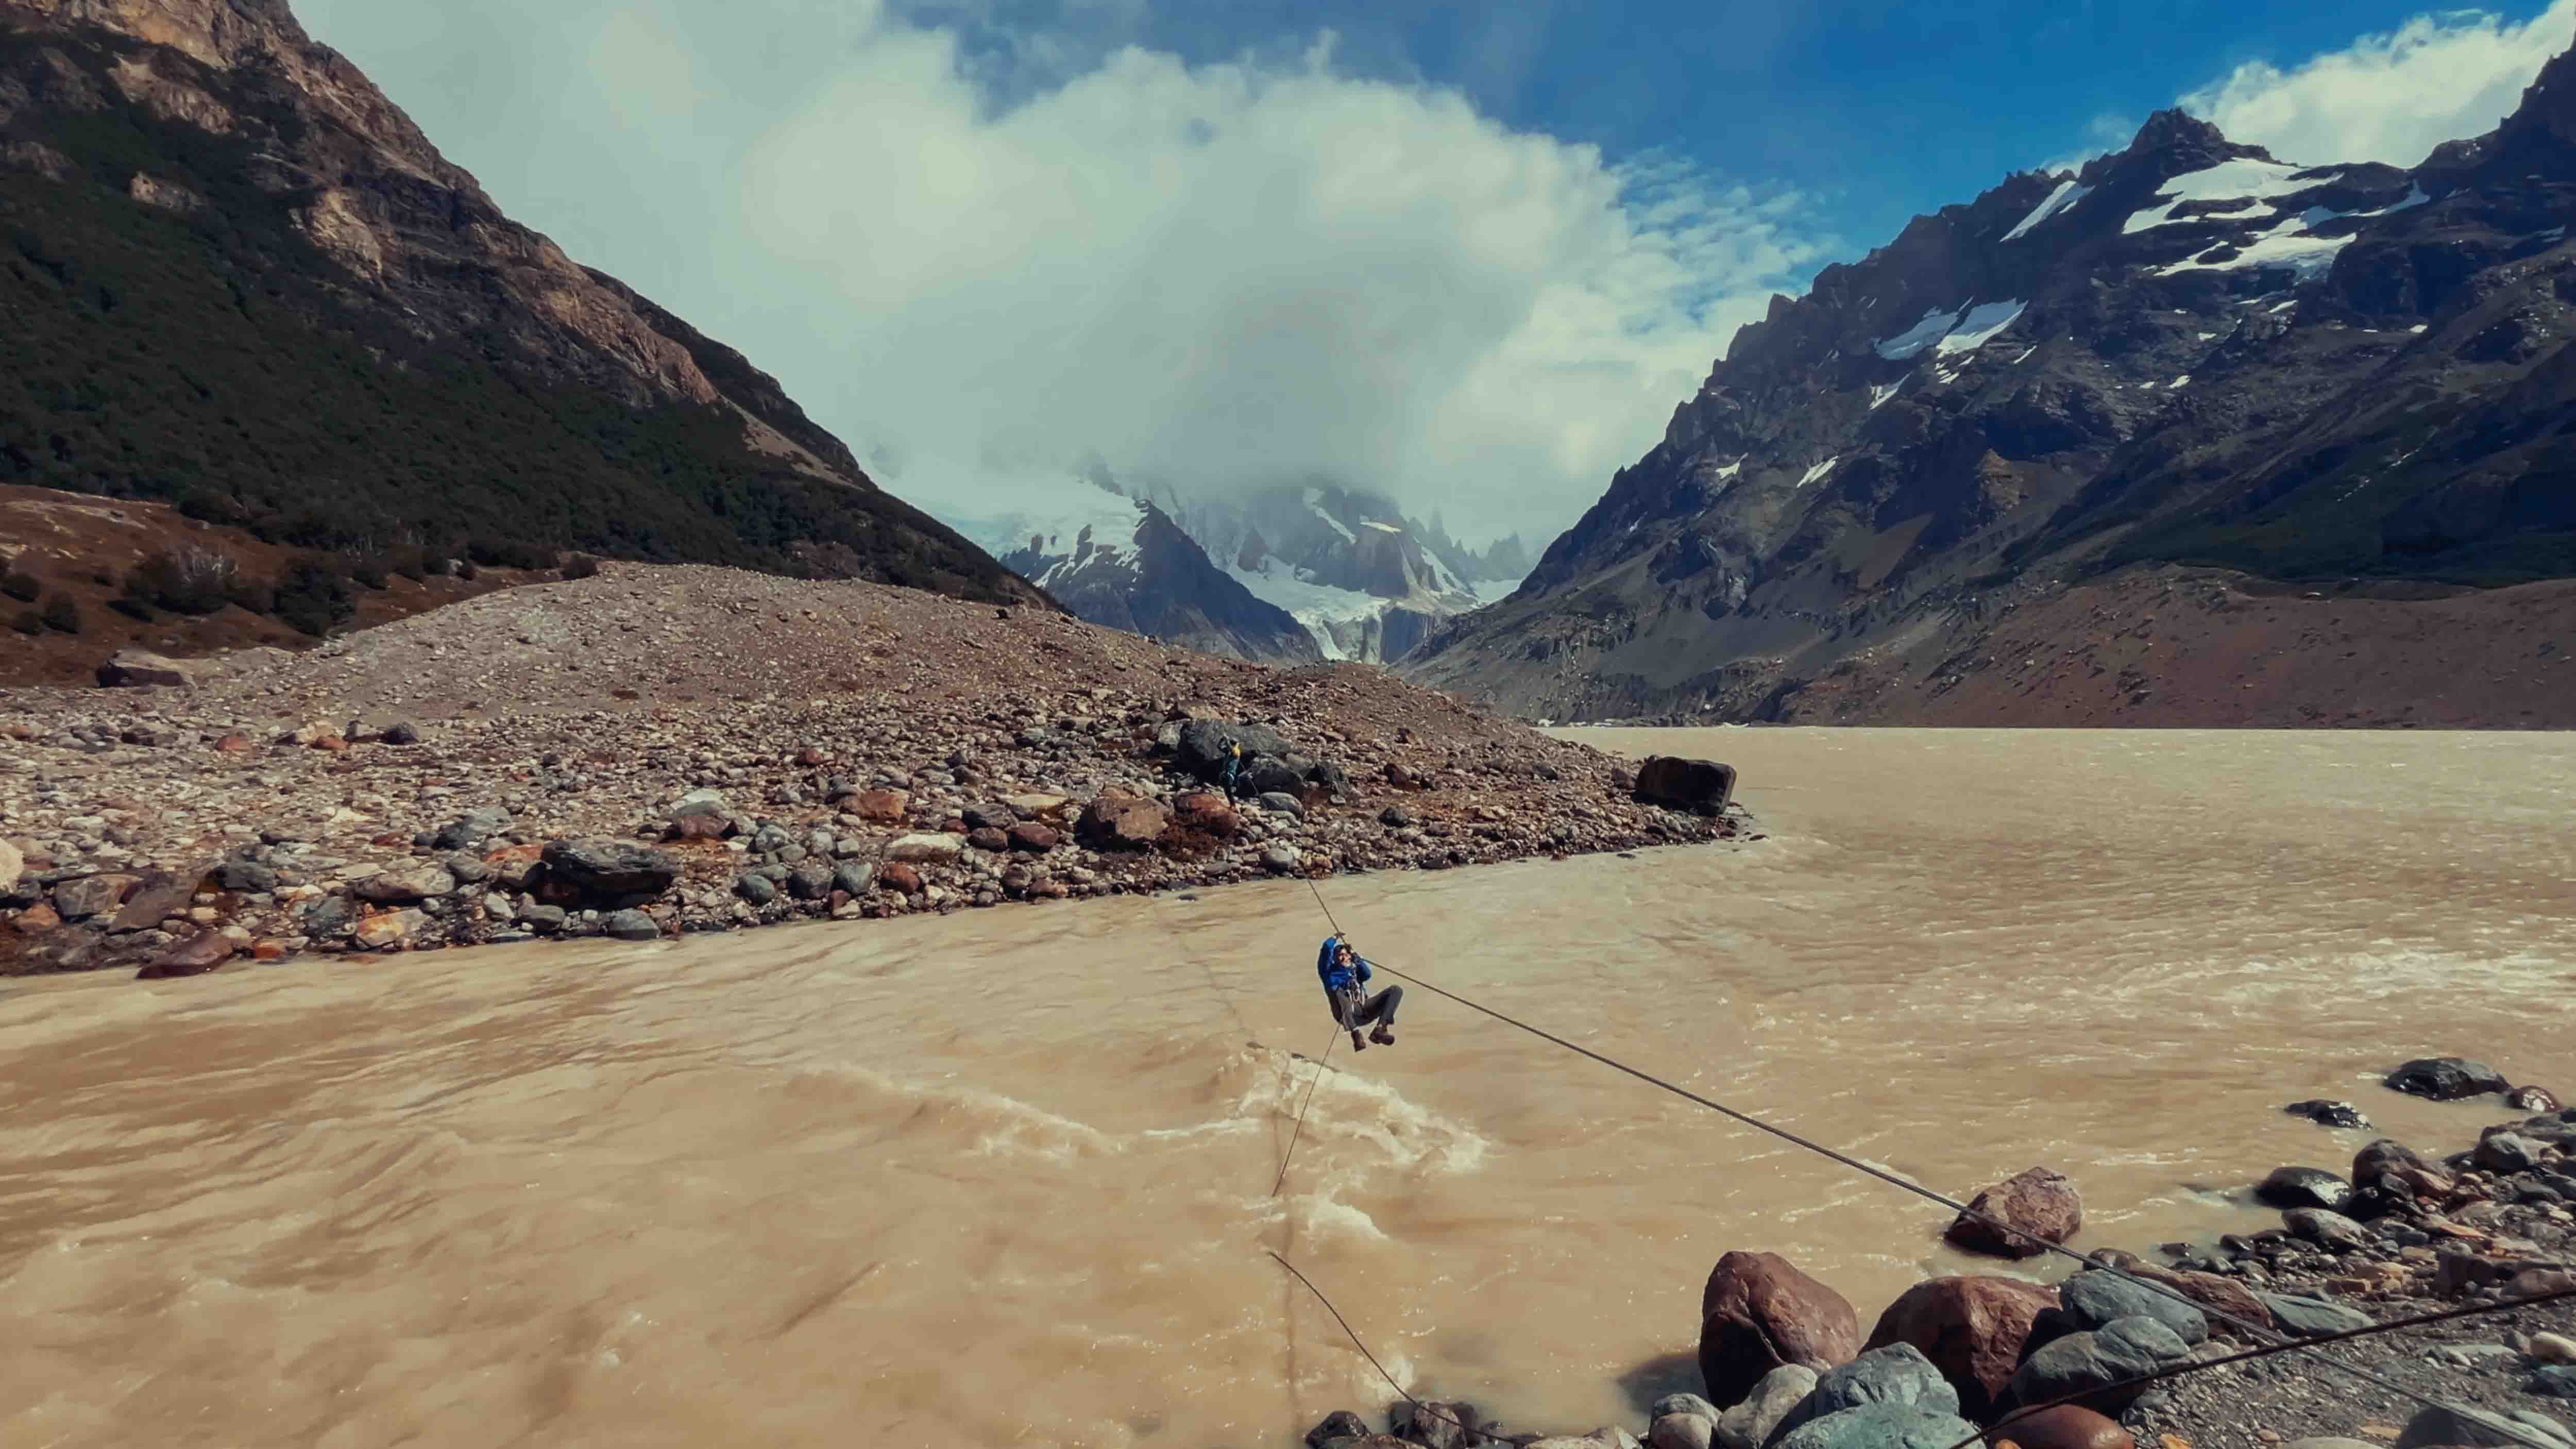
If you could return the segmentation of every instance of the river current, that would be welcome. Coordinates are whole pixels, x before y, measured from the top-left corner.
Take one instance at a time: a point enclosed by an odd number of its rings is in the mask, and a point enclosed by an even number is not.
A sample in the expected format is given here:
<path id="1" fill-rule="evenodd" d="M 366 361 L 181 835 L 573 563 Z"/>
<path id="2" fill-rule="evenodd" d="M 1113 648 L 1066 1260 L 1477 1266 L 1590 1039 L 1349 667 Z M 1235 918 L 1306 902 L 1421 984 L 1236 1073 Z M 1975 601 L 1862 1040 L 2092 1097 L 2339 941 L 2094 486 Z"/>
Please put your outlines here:
<path id="1" fill-rule="evenodd" d="M 1640 1422 L 1642 1399 L 1688 1387 L 1701 1279 L 1730 1248 L 1778 1251 L 1851 1297 L 1866 1324 L 1910 1281 L 1980 1266 L 1940 1246 L 1943 1211 L 1419 991 L 1407 997 L 1392 1048 L 1331 1050 L 1311 961 L 1327 920 L 1305 884 L 1284 882 L 1203 893 L 704 937 L 642 948 L 602 942 L 259 967 L 166 984 L 65 977 L 0 990 L 0 1434 L 8 1445 L 891 1445 L 1284 1446 L 1331 1408 L 1377 1409 L 1391 1393 L 1269 1251 L 1306 1270 L 1406 1385 L 1542 1430 Z M 1324 881 L 1320 897 L 1370 956 L 1959 1196 L 2036 1163 L 2072 1174 L 2086 1199 L 2085 1245 L 2143 1248 L 2267 1221 L 2242 1190 L 2282 1162 L 2340 1167 L 2371 1133 L 2327 1131 L 2277 1110 L 2301 1097 L 2352 1099 L 2388 1133 L 2450 1151 L 2498 1111 L 2399 1098 L 2376 1078 L 2405 1057 L 2461 1053 L 2569 1095 L 2576 1087 L 2576 738 L 2564 735 L 1739 730 L 1568 732 L 1608 748 L 1728 759 L 1766 838 L 1719 847 Z M 1308 1084 L 1318 1084 L 1282 1193 L 1270 1192 Z"/>

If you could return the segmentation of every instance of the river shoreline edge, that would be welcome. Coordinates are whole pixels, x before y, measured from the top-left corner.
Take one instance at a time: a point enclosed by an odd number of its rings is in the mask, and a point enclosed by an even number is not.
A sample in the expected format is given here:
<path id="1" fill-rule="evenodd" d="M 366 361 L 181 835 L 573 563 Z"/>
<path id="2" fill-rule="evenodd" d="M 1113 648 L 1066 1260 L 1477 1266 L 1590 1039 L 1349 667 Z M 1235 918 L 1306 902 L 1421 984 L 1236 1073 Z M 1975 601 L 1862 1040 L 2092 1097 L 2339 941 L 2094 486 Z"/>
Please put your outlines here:
<path id="1" fill-rule="evenodd" d="M 146 980 L 200 975 L 232 964 L 586 938 L 643 942 L 797 921 L 860 920 L 1398 870 L 1431 870 L 1760 837 L 1726 766 L 1680 760 L 1632 762 L 1346 668 L 1292 675 L 1250 670 L 1150 692 L 1064 680 L 1054 693 L 1002 709 L 980 700 L 847 697 L 736 708 L 319 719 L 271 732 L 245 728 L 236 710 L 181 689 L 0 693 L 0 734 L 26 747 L 0 788 L 0 977 L 125 969 Z"/>
<path id="2" fill-rule="evenodd" d="M 2576 1292 L 2576 1114 L 2539 1087 L 2510 1088 L 2477 1062 L 2445 1057 L 2406 1063 L 2388 1079 L 2444 1101 L 2487 1095 L 2459 1089 L 2454 1066 L 2488 1074 L 2501 1113 L 2472 1146 L 2435 1157 L 2380 1136 L 2357 1152 L 2350 1174 L 2288 1165 L 2242 1190 L 2247 1201 L 2281 1211 L 2279 1227 L 2138 1251 L 2097 1246 L 2058 1284 L 2008 1275 L 2010 1263 L 2046 1250 L 2002 1254 L 2005 1237 L 1962 1214 L 1943 1235 L 1959 1248 L 1984 1235 L 1999 1272 L 1928 1277 L 1899 1294 L 1870 1325 L 1840 1294 L 1767 1251 L 1727 1252 L 1705 1286 L 1697 1359 L 1703 1391 L 1636 1397 L 1643 1423 L 1553 1434 L 1519 1431 L 1485 1417 L 1471 1401 L 1393 1399 L 1377 1422 L 1345 1408 L 1302 1430 L 1307 1449 L 1640 1449 L 1941 1449 L 1967 1434 L 2028 1449 L 2400 1449 L 2525 1444 L 2576 1449 L 2576 1298 L 2525 1299 Z M 2081 1231 L 2063 1176 L 2037 1167 L 1978 1196 L 1970 1206 L 2059 1244 Z M 2193 1366 L 2269 1341 L 2300 1340 L 2464 1308 L 2480 1316 L 2203 1369 Z M 2352 1103 L 2311 1101 L 2283 1108 L 2327 1127 L 2370 1127 Z M 2079 1402 L 1997 1427 L 2017 1407 L 2073 1393 Z M 2135 1373 L 2190 1368 L 2144 1390 L 2113 1387 Z"/>

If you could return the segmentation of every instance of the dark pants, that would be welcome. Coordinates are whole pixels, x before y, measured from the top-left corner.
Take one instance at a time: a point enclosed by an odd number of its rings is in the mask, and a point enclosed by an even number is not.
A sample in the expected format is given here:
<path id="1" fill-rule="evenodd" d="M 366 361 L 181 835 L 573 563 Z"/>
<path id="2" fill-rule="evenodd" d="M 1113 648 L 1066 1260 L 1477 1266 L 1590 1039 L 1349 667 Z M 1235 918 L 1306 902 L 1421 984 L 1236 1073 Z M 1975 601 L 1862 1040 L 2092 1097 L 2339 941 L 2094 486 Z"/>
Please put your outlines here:
<path id="1" fill-rule="evenodd" d="M 1354 992 L 1347 996 L 1332 996 L 1331 1003 L 1335 1018 L 1344 1028 L 1356 1030 L 1376 1023 L 1392 1029 L 1404 989 L 1396 984 L 1362 1001 L 1359 994 Z"/>

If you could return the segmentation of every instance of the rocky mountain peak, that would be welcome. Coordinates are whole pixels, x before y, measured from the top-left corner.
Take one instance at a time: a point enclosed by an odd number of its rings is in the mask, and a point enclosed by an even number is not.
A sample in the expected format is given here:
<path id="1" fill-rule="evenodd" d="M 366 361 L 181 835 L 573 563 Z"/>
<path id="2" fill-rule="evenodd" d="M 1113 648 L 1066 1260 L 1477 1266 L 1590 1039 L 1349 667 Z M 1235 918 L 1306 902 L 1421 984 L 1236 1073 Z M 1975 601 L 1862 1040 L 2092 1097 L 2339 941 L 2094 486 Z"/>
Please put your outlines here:
<path id="1" fill-rule="evenodd" d="M 1967 204 L 1942 207 L 1741 330 L 1652 451 L 1614 476 L 1599 503 L 1553 544 L 1515 597 L 1445 628 L 1404 665 L 1421 676 L 1558 718 L 1761 706 L 1764 693 L 1894 642 L 1922 649 L 1988 592 L 2120 560 L 2221 559 L 2290 577 L 2415 571 L 2518 578 L 2560 567 L 2570 520 L 2550 406 L 2576 368 L 2535 369 L 2573 336 L 2576 260 L 2576 56 L 2545 69 L 2496 141 L 2443 152 L 2444 168 L 2284 162 L 2179 109 L 2155 114 L 2126 148 L 2067 173 L 2013 175 Z"/>
<path id="2" fill-rule="evenodd" d="M 2561 148 L 2576 148 L 2576 49 L 2570 49 L 2549 61 L 2525 92 L 2515 112 L 2504 123 L 2502 130 L 2507 138 L 2527 142 L 2544 136 Z"/>
<path id="3" fill-rule="evenodd" d="M 2148 118 L 2123 154 L 2130 155 L 2157 151 L 2193 149 L 2215 151 L 2228 148 L 2231 144 L 2215 123 L 2193 116 L 2177 107 L 2155 112 Z"/>

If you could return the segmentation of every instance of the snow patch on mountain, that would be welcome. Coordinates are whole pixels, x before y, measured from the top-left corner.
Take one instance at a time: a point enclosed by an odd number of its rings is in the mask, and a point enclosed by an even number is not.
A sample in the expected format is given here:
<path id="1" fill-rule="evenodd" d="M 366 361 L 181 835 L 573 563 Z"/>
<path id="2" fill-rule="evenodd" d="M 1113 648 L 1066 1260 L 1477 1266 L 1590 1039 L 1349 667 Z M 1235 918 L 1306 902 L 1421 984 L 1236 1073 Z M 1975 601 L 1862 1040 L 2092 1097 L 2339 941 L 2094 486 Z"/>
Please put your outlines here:
<path id="1" fill-rule="evenodd" d="M 2010 326 L 2026 309 L 2027 301 L 2013 300 L 1986 304 L 1969 309 L 1951 332 L 1939 340 L 1936 350 L 1946 355 L 1973 351 Z"/>
<path id="2" fill-rule="evenodd" d="M 2215 219 L 2240 219 L 2262 208 L 2269 198 L 2303 192 L 2323 183 L 2324 178 L 2312 169 L 2245 157 L 2171 178 L 2157 191 L 2155 199 L 2165 204 L 2135 211 L 2122 225 L 2126 235 L 2165 225 Z M 2238 203 L 2222 211 L 2205 211 L 2186 218 L 2175 214 L 2182 206 L 2226 201 Z"/>
<path id="3" fill-rule="evenodd" d="M 969 494 L 942 500 L 936 514 L 995 556 L 1027 550 L 1049 556 L 1072 555 L 1087 533 L 1095 547 L 1132 550 L 1144 514 L 1135 500 L 1072 480 L 1050 476 L 1039 486 L 1020 490 L 988 485 L 981 497 Z M 987 505 L 973 514 L 958 505 L 977 502 Z"/>
<path id="4" fill-rule="evenodd" d="M 1982 304 L 1965 304 L 1955 310 L 1933 309 L 1905 333 L 1872 344 L 1880 356 L 1891 361 L 1909 360 L 1934 347 L 1943 355 L 1971 352 L 2011 325 L 2028 306 L 2024 300 L 2009 300 Z"/>
<path id="5" fill-rule="evenodd" d="M 1874 346 L 1879 355 L 1887 360 L 1898 361 L 1912 358 L 1942 339 L 1966 315 L 1965 307 L 1954 311 L 1946 311 L 1937 308 L 1927 311 L 1917 324 L 1898 336 L 1878 341 Z"/>
<path id="6" fill-rule="evenodd" d="M 2336 255 L 2356 238 L 2354 234 L 2324 238 L 2310 233 L 2301 218 L 2291 217 L 2217 260 L 2203 260 L 2229 248 L 2220 248 L 2155 270 L 2157 276 L 2171 276 L 2197 270 L 2229 271 L 2260 267 L 2287 268 L 2303 283 L 2320 279 L 2331 270 Z"/>
<path id="7" fill-rule="evenodd" d="M 1356 535 L 1322 506 L 1325 496 L 1323 489 L 1311 487 L 1303 490 L 1303 500 L 1309 512 L 1328 526 L 1347 543 L 1356 543 Z"/>
<path id="8" fill-rule="evenodd" d="M 2001 239 L 2006 242 L 2018 239 L 2052 218 L 2069 210 L 2094 190 L 2070 178 L 2062 183 L 2034 210 Z"/>

